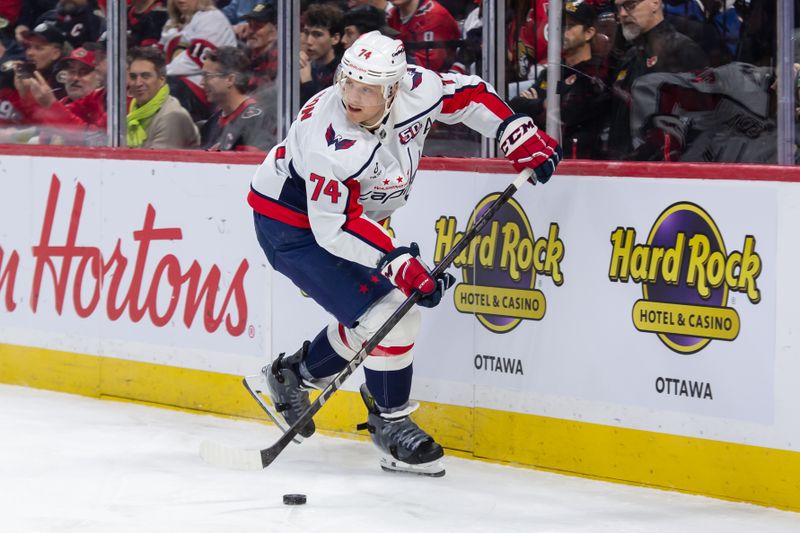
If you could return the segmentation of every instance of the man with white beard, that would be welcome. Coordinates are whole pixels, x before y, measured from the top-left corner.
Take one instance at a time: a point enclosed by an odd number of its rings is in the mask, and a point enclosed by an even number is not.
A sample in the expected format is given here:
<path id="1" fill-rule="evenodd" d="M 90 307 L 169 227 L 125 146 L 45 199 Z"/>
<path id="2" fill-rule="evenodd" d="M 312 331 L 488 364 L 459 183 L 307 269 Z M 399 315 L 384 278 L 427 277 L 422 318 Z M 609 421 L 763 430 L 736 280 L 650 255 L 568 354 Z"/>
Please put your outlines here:
<path id="1" fill-rule="evenodd" d="M 630 117 L 631 90 L 635 81 L 645 75 L 658 72 L 668 72 L 672 73 L 698 71 L 708 66 L 707 56 L 700 46 L 688 37 L 676 31 L 670 23 L 664 19 L 662 0 L 614 0 L 614 7 L 619 23 L 622 36 L 629 45 L 614 71 L 613 80 L 613 98 L 608 145 L 608 158 L 613 159 L 624 159 L 635 158 L 631 142 Z"/>

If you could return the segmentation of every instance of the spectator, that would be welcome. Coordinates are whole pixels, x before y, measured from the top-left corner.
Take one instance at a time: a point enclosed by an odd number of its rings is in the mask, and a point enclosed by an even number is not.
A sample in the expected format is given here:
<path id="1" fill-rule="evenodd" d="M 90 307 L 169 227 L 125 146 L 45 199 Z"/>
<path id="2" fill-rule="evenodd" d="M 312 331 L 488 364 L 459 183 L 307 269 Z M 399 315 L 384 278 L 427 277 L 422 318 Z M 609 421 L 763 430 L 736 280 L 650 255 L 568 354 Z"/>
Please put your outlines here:
<path id="1" fill-rule="evenodd" d="M 156 45 L 160 39 L 162 30 L 168 18 L 166 6 L 166 0 L 131 0 L 127 15 L 128 31 L 128 47 L 132 49 L 136 47 Z"/>
<path id="2" fill-rule="evenodd" d="M 363 5 L 352 8 L 345 13 L 343 17 L 343 32 L 341 40 L 342 46 L 346 49 L 361 35 L 376 30 L 389 37 L 396 38 L 399 32 L 386 25 L 386 13 L 385 11 L 371 5 Z"/>
<path id="3" fill-rule="evenodd" d="M 515 5 L 506 27 L 506 46 L 508 59 L 506 67 L 506 76 L 509 82 L 513 82 L 536 79 L 540 69 L 539 65 L 546 63 L 547 53 L 547 38 L 546 34 L 548 14 L 545 0 L 530 0 L 530 2 L 520 2 Z"/>
<path id="4" fill-rule="evenodd" d="M 637 154 L 633 153 L 630 119 L 631 92 L 634 82 L 641 77 L 656 72 L 686 72 L 700 70 L 709 65 L 705 52 L 693 41 L 675 30 L 664 18 L 662 0 L 614 0 L 620 24 L 620 33 L 629 47 L 624 53 L 617 67 L 613 91 L 610 128 L 608 139 L 608 155 L 614 159 L 640 159 L 649 157 L 642 153 Z"/>
<path id="5" fill-rule="evenodd" d="M 20 104 L 20 98 L 14 84 L 15 67 L 20 61 L 4 56 L 0 64 L 0 143 L 5 142 L 15 142 L 13 138 L 9 135 L 13 133 L 11 128 L 23 125 L 25 121 L 23 115 L 19 112 Z"/>
<path id="6" fill-rule="evenodd" d="M 74 101 L 84 97 L 101 86 L 102 79 L 96 69 L 96 54 L 82 47 L 76 49 L 58 65 L 59 72 L 63 74 L 67 96 L 70 100 Z"/>
<path id="7" fill-rule="evenodd" d="M 268 116 L 254 99 L 250 98 L 247 94 L 249 86 L 248 74 L 249 60 L 244 52 L 234 47 L 222 47 L 217 50 L 209 52 L 203 67 L 203 85 L 209 101 L 218 106 L 217 110 L 202 127 L 201 134 L 203 148 L 209 150 L 232 151 L 268 151 L 275 143 L 276 123 L 269 123 Z"/>
<path id="8" fill-rule="evenodd" d="M 89 0 L 59 0 L 55 8 L 45 13 L 36 21 L 36 25 L 46 22 L 53 22 L 62 30 L 67 37 L 67 41 L 75 48 L 79 47 L 86 42 L 97 42 L 106 29 L 105 18 L 95 12 Z"/>
<path id="9" fill-rule="evenodd" d="M 370 5 L 379 9 L 383 11 L 388 15 L 393 8 L 389 0 L 347 0 L 347 8 L 352 9 L 357 7 L 366 5 Z"/>
<path id="10" fill-rule="evenodd" d="M 596 12 L 591 6 L 583 2 L 565 2 L 564 7 L 565 20 L 562 51 L 564 63 L 561 70 L 560 105 L 562 144 L 566 155 L 575 158 L 595 158 L 600 156 L 597 140 L 601 131 L 610 96 L 603 78 L 601 63 L 592 53 L 591 43 L 596 33 Z M 542 70 L 533 87 L 510 101 L 511 108 L 516 112 L 530 115 L 539 128 L 546 128 L 547 70 Z"/>
<path id="11" fill-rule="evenodd" d="M 57 80 L 55 66 L 59 60 L 69 54 L 71 47 L 66 41 L 66 36 L 61 29 L 51 22 L 44 22 L 37 25 L 34 29 L 23 34 L 25 53 L 26 59 L 42 77 L 53 91 L 53 95 L 55 99 L 63 98 L 66 94 L 62 83 Z"/>
<path id="12" fill-rule="evenodd" d="M 0 66 L 7 61 L 24 59 L 25 54 L 24 49 L 20 42 L 15 39 L 13 26 L 7 26 L 4 28 L 0 28 Z M 2 17 L 0 17 L 0 22 L 2 22 Z"/>
<path id="13" fill-rule="evenodd" d="M 674 26 L 676 30 L 691 38 L 706 51 L 711 66 L 717 66 L 731 62 L 736 49 L 741 23 L 733 7 L 725 8 L 723 0 L 666 0 L 664 7 L 665 18 Z"/>
<path id="14" fill-rule="evenodd" d="M 270 4 L 261 2 L 255 5 L 252 11 L 243 16 L 247 27 L 245 34 L 245 48 L 250 61 L 250 71 L 252 75 L 251 84 L 251 91 L 255 91 L 273 82 L 277 75 L 278 65 L 277 32 L 277 16 L 275 8 Z"/>
<path id="15" fill-rule="evenodd" d="M 300 54 L 300 91 L 301 101 L 305 102 L 321 90 L 332 85 L 336 69 L 341 57 L 337 49 L 341 40 L 343 12 L 335 5 L 316 4 L 309 7 L 303 16 L 305 45 Z"/>
<path id="16" fill-rule="evenodd" d="M 53 92 L 42 75 L 36 71 L 31 77 L 19 71 L 15 78 L 15 84 L 21 97 L 21 112 L 27 117 L 29 122 L 46 126 L 38 141 L 42 144 L 101 144 L 104 140 L 107 117 L 105 103 L 105 90 L 101 85 L 103 79 L 97 70 L 97 52 L 81 47 L 72 51 L 68 57 L 59 62 L 56 68 L 65 80 L 67 96 L 59 100 L 53 96 Z"/>
<path id="17" fill-rule="evenodd" d="M 242 21 L 245 21 L 245 16 L 253 11 L 257 4 L 262 3 L 258 0 L 231 0 L 226 6 L 221 9 L 224 15 L 226 16 L 238 35 L 242 33 L 246 24 L 242 24 Z M 274 0 L 270 1 L 271 7 L 274 7 Z"/>
<path id="18" fill-rule="evenodd" d="M 139 47 L 132 50 L 128 58 L 128 90 L 131 98 L 128 109 L 127 122 L 127 143 L 129 147 L 154 148 L 195 148 L 199 142 L 199 133 L 188 112 L 182 107 L 177 99 L 169 94 L 169 87 L 166 82 L 166 61 L 162 52 L 155 47 Z"/>
<path id="19" fill-rule="evenodd" d="M 458 25 L 450 13 L 435 0 L 391 0 L 394 8 L 389 16 L 388 25 L 399 32 L 398 38 L 404 42 L 411 61 L 424 67 L 440 72 L 446 72 L 454 61 L 460 33 Z"/>
<path id="20" fill-rule="evenodd" d="M 18 23 L 22 8 L 22 0 L 4 0 L 0 5 L 0 28 L 4 29 L 7 28 L 12 28 Z"/>
<path id="21" fill-rule="evenodd" d="M 195 122 L 206 119 L 209 115 L 210 108 L 201 84 L 202 67 L 207 53 L 221 46 L 236 46 L 236 38 L 227 19 L 214 5 L 213 0 L 168 0 L 167 6 L 169 18 L 162 32 L 160 44 L 164 47 L 167 62 L 166 71 L 171 94 L 176 97 L 189 112 Z"/>
<path id="22" fill-rule="evenodd" d="M 23 42 L 23 35 L 30 31 L 30 29 L 36 26 L 36 21 L 45 13 L 55 8 L 58 0 L 23 0 L 22 6 L 15 32 L 16 39 L 20 42 Z"/>
<path id="23" fill-rule="evenodd" d="M 479 2 L 477 7 L 471 11 L 461 23 L 461 45 L 458 50 L 454 62 L 450 67 L 450 72 L 459 74 L 463 74 L 480 72 L 482 56 L 482 2 Z M 513 25 L 508 23 L 507 28 L 509 35 L 513 35 Z M 513 53 L 506 56 L 510 61 L 514 58 Z"/>

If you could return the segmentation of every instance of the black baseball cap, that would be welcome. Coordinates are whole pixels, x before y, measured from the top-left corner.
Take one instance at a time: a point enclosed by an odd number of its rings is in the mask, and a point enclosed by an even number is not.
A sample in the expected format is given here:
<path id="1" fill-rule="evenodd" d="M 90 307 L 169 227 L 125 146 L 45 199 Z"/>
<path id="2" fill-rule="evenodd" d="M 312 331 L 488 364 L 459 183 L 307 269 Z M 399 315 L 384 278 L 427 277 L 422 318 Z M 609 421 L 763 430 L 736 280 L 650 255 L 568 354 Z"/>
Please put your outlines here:
<path id="1" fill-rule="evenodd" d="M 356 26 L 361 34 L 376 30 L 388 37 L 394 38 L 400 33 L 395 30 L 386 24 L 386 11 L 371 5 L 367 4 L 365 5 L 357 6 L 344 13 L 342 23 L 343 27 L 351 26 Z"/>
<path id="2" fill-rule="evenodd" d="M 254 20 L 260 22 L 271 23 L 275 24 L 277 21 L 277 14 L 274 2 L 271 1 L 267 2 L 263 2 L 257 3 L 249 13 L 245 14 L 242 18 L 246 20 Z"/>
<path id="3" fill-rule="evenodd" d="M 23 38 L 27 40 L 33 37 L 39 37 L 50 43 L 62 45 L 66 42 L 68 36 L 53 22 L 47 21 L 39 24 L 31 30 L 24 33 Z"/>
<path id="4" fill-rule="evenodd" d="M 583 0 L 575 0 L 573 1 L 567 1 L 564 5 L 564 15 L 578 23 L 587 27 L 593 27 L 595 24 L 597 16 L 596 12 L 593 7 L 589 5 Z"/>

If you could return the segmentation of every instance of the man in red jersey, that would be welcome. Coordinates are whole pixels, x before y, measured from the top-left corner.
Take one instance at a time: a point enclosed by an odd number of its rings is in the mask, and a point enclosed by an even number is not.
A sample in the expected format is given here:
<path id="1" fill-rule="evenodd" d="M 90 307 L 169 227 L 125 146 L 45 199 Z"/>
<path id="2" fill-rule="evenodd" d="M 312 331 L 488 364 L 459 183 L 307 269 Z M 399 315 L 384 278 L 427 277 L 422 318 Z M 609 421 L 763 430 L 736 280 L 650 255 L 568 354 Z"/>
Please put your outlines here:
<path id="1" fill-rule="evenodd" d="M 390 0 L 394 7 L 388 19 L 388 25 L 399 32 L 398 38 L 404 43 L 409 54 L 409 59 L 421 66 L 439 72 L 446 72 L 454 60 L 460 34 L 459 28 L 455 20 L 443 6 L 434 0 Z"/>

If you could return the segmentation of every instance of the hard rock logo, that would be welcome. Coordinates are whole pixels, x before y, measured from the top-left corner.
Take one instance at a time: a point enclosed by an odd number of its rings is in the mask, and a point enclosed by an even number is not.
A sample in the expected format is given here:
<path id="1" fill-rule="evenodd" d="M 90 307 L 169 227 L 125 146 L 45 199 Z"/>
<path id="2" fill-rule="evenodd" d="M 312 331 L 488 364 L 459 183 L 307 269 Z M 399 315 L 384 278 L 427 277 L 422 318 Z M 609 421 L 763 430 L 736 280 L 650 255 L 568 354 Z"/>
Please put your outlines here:
<path id="1" fill-rule="evenodd" d="M 642 285 L 643 297 L 634 304 L 632 314 L 633 323 L 637 330 L 657 334 L 661 341 L 672 350 L 684 354 L 697 353 L 713 340 L 734 341 L 740 330 L 740 319 L 736 310 L 728 306 L 729 292 L 740 292 L 756 305 L 762 298 L 757 281 L 762 269 L 762 260 L 755 250 L 756 240 L 754 236 L 746 235 L 740 251 L 727 252 L 721 233 L 711 216 L 697 204 L 683 202 L 672 205 L 662 212 L 652 227 L 646 244 L 636 244 L 636 229 L 617 227 L 611 234 L 612 249 L 608 278 L 615 282 L 627 282 L 631 280 Z"/>
<path id="2" fill-rule="evenodd" d="M 554 223 L 550 225 L 546 236 L 536 238 L 525 212 L 515 200 L 511 199 L 498 212 L 494 218 L 456 259 L 454 264 L 462 269 L 463 282 L 456 285 L 454 292 L 455 306 L 459 312 L 473 314 L 490 332 L 503 333 L 513 330 L 522 320 L 542 320 L 546 311 L 545 294 L 537 288 L 537 273 L 549 276 L 558 287 L 564 282 L 560 264 L 565 252 L 564 242 L 559 238 L 559 226 Z M 458 232 L 456 218 L 443 216 L 436 221 L 437 237 L 433 261 L 439 263 L 455 244 L 463 238 L 465 232 Z M 467 224 L 468 229 L 500 195 L 495 192 L 481 200 L 475 208 Z"/>

